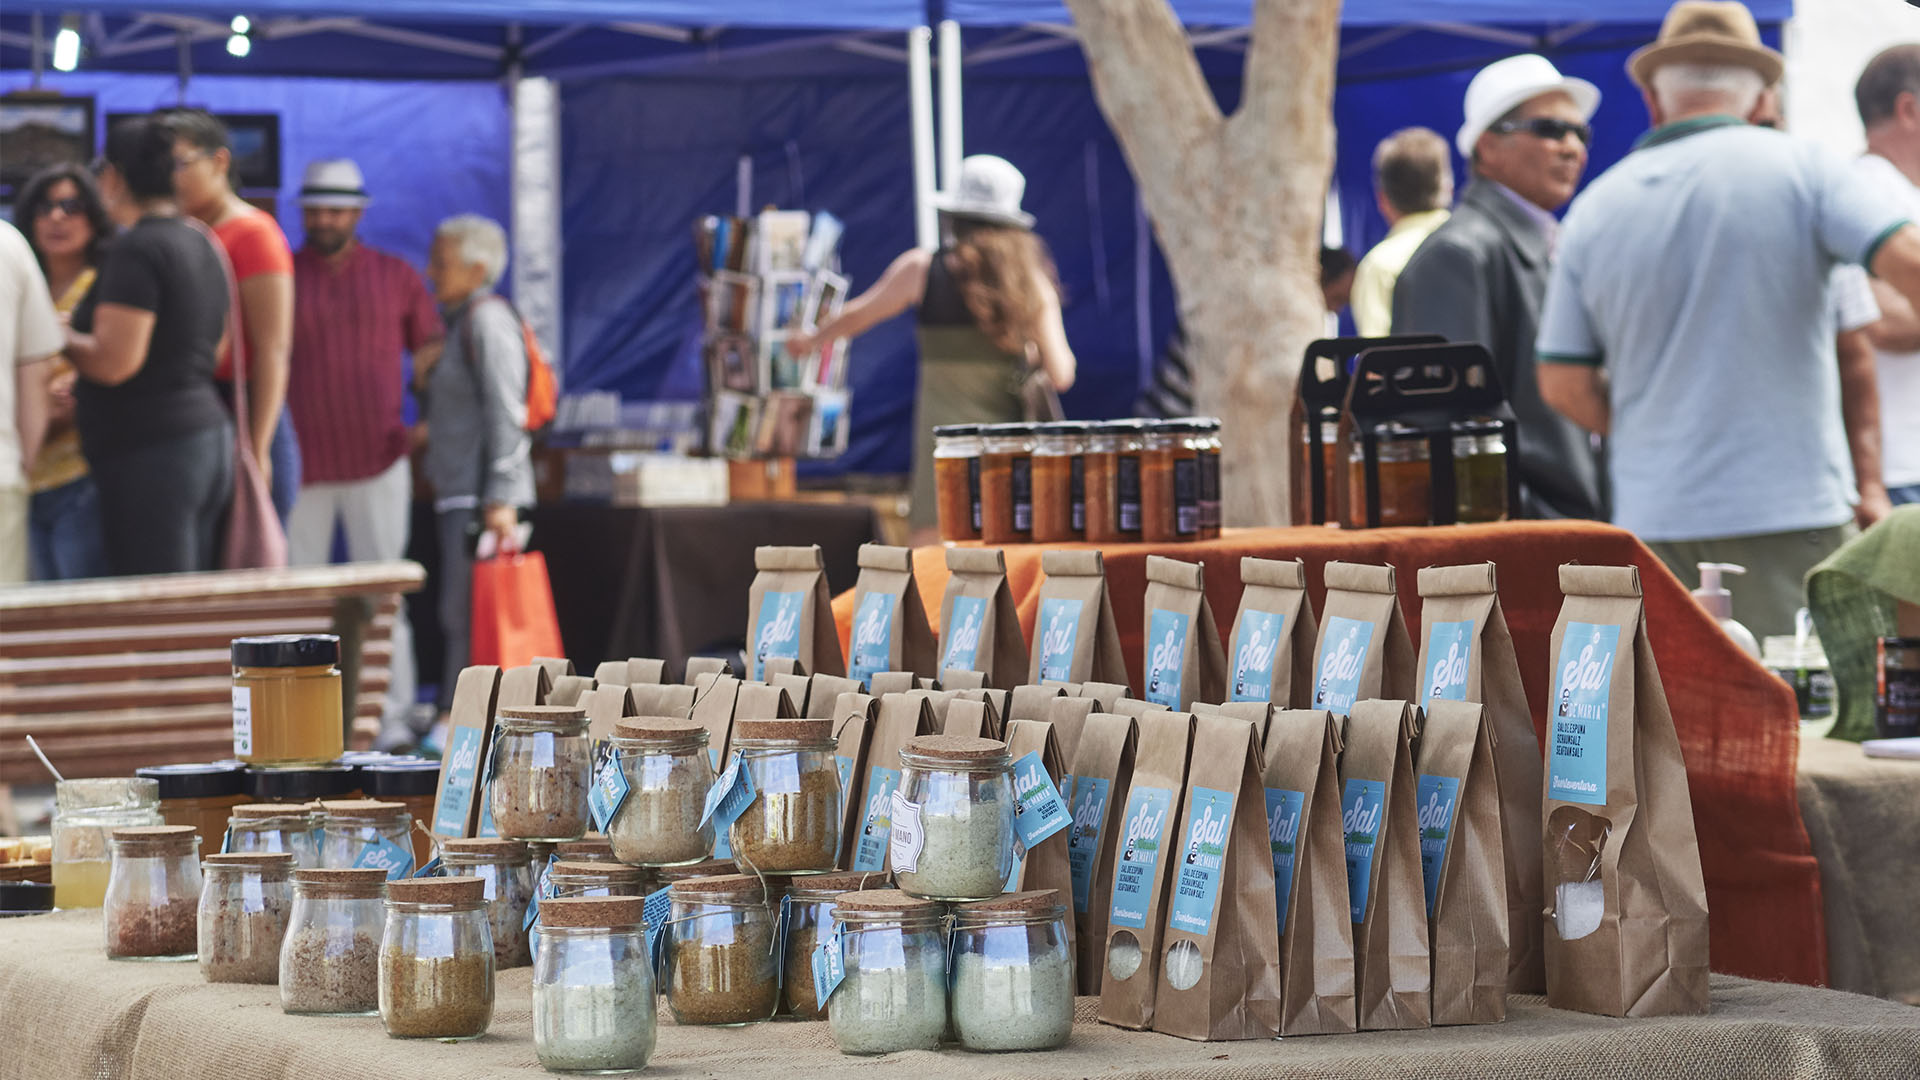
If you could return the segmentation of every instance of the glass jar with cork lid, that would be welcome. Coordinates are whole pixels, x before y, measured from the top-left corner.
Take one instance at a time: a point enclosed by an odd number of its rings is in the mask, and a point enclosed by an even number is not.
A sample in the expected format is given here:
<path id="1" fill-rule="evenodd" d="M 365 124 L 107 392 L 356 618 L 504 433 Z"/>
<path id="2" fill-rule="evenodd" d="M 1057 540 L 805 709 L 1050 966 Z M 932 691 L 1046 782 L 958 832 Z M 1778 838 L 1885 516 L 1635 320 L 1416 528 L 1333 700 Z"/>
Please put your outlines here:
<path id="1" fill-rule="evenodd" d="M 558 841 L 577 839 L 587 831 L 591 820 L 587 800 L 592 780 L 593 755 L 584 709 L 568 706 L 529 706 L 500 708 L 491 753 L 491 781 L 487 788 L 493 820 L 500 836 L 522 840 Z"/>
<path id="2" fill-rule="evenodd" d="M 378 960 L 385 923 L 386 874 L 380 869 L 302 869 L 293 871 L 293 906 L 280 956 L 279 985 L 282 1008 L 288 1014 L 321 1015 L 372 1015 L 378 1012 Z"/>
<path id="3" fill-rule="evenodd" d="M 297 870 L 321 867 L 320 814 L 308 805 L 257 803 L 243 803 L 232 808 L 224 840 L 224 851 L 232 853 L 284 853 L 292 856 Z"/>
<path id="4" fill-rule="evenodd" d="M 835 870 L 839 852 L 842 798 L 832 721 L 824 719 L 771 720 L 741 719 L 733 724 L 731 742 L 742 769 L 751 774 L 755 795 L 746 808 L 732 823 L 729 832 L 732 857 L 744 870 L 762 873 L 811 873 Z"/>
<path id="5" fill-rule="evenodd" d="M 776 911 L 767 903 L 762 880 L 749 874 L 684 880 L 671 885 L 671 913 L 667 936 L 668 1003 L 678 1024 L 704 1026 L 738 1026 L 771 1020 L 779 1003 Z"/>
<path id="6" fill-rule="evenodd" d="M 832 930 L 836 900 L 841 894 L 888 887 L 888 875 L 880 871 L 846 871 L 793 879 L 787 891 L 788 921 L 785 944 L 781 1014 L 803 1020 L 818 1020 L 825 1014 L 817 1000 L 811 973 L 811 957 L 820 940 Z"/>
<path id="7" fill-rule="evenodd" d="M 235 759 L 250 765 L 268 766 L 328 763 L 340 758 L 344 750 L 345 717 L 343 711 L 339 637 L 331 635 L 277 635 L 233 639 L 230 648 L 233 677 L 233 738 Z"/>
<path id="8" fill-rule="evenodd" d="M 829 1029 L 838 1048 L 844 1054 L 869 1055 L 937 1048 L 948 1026 L 946 945 L 941 930 L 942 906 L 897 890 L 875 890 L 845 894 L 836 901 L 833 936 L 840 944 L 845 975 L 826 1003 Z"/>
<path id="9" fill-rule="evenodd" d="M 611 747 L 629 790 L 607 828 L 614 854 L 624 863 L 640 866 L 688 865 L 708 858 L 713 851 L 714 833 L 712 821 L 702 821 L 705 800 L 715 778 L 708 747 L 709 735 L 705 722 L 678 718 L 628 718 L 616 722 Z"/>
<path id="10" fill-rule="evenodd" d="M 491 1022 L 495 993 L 495 968 L 484 882 L 474 877 L 412 879 L 388 883 L 387 914 L 378 967 L 379 1010 L 384 1026 L 391 1037 L 465 1041 L 483 1035 Z"/>
<path id="11" fill-rule="evenodd" d="M 623 862 L 616 855 L 610 838 L 604 834 L 589 832 L 578 839 L 558 842 L 552 845 L 552 852 L 561 861 L 581 862 L 618 863 Z M 534 845 L 529 844 L 530 851 Z"/>
<path id="12" fill-rule="evenodd" d="M 1057 1049 L 1069 1039 L 1073 1018 L 1075 977 L 1065 929 L 1066 908 L 1057 889 L 1007 894 L 990 900 L 957 905 L 954 912 L 951 1000 L 953 1025 L 962 1047 L 979 1051 L 1033 1051 Z"/>
<path id="13" fill-rule="evenodd" d="M 542 906 L 534 933 L 541 944 L 532 982 L 534 1046 L 539 1062 L 551 1072 L 614 1072 L 644 1069 L 656 1044 L 657 1002 L 642 899 L 626 897 L 558 899 Z"/>
<path id="14" fill-rule="evenodd" d="M 441 839 L 440 844 L 440 873 L 452 877 L 477 877 L 483 882 L 497 971 L 523 966 L 531 962 L 525 919 L 536 886 L 527 844 L 497 838 Z"/>
<path id="15" fill-rule="evenodd" d="M 546 897 L 558 898 L 616 896 L 643 896 L 645 871 L 640 868 L 615 863 L 560 861 L 551 864 L 545 871 Z"/>
<path id="16" fill-rule="evenodd" d="M 432 822 L 441 769 L 439 761 L 390 759 L 359 765 L 360 790 L 368 800 L 403 803 L 411 820 L 425 825 Z M 416 866 L 423 866 L 432 858 L 431 835 L 425 828 L 412 829 L 410 842 Z"/>
<path id="17" fill-rule="evenodd" d="M 292 856 L 284 853 L 229 853 L 206 855 L 202 864 L 204 882 L 198 909 L 198 957 L 201 974 L 208 982 L 274 985 L 278 982 L 279 959 L 291 912 L 291 875 L 294 869 Z"/>
<path id="18" fill-rule="evenodd" d="M 104 900 L 107 956 L 111 959 L 138 960 L 192 960 L 196 957 L 198 908 L 203 881 L 198 858 L 199 838 L 192 826 L 159 825 L 115 829 L 111 834 L 112 864 Z"/>
<path id="19" fill-rule="evenodd" d="M 1001 894 L 1013 868 L 1015 815 L 1010 753 L 1005 742 L 966 736 L 935 735 L 914 737 L 900 751 L 902 774 L 892 810 L 890 861 L 898 888 L 913 896 L 946 901 L 977 900 Z"/>
<path id="20" fill-rule="evenodd" d="M 109 880 L 112 860 L 111 835 L 116 829 L 177 823 L 165 822 L 159 806 L 157 781 L 148 777 L 128 778 L 78 778 L 59 781 L 55 786 L 55 808 L 51 828 L 52 853 L 51 878 L 57 908 L 96 908 L 102 906 Z"/>
<path id="21" fill-rule="evenodd" d="M 414 855 L 411 843 L 412 819 L 403 803 L 361 799 L 322 802 L 321 866 L 328 868 L 380 868 L 387 871 L 390 881 L 408 877 L 414 869 Z"/>

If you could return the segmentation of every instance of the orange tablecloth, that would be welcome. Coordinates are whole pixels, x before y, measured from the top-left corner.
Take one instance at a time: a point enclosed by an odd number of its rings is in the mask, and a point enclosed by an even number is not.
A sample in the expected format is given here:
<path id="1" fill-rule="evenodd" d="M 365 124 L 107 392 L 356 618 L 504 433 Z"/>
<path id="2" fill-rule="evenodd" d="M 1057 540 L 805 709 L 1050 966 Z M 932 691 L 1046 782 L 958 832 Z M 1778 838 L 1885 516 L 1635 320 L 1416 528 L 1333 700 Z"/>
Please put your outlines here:
<path id="1" fill-rule="evenodd" d="M 1797 711 L 1792 691 L 1734 645 L 1652 553 L 1627 531 L 1586 522 L 1518 522 L 1495 525 L 1361 531 L 1304 528 L 1231 530 L 1219 540 L 1186 544 L 1130 544 L 1104 547 L 1109 585 L 1135 693 L 1140 685 L 1145 558 L 1153 553 L 1205 564 L 1209 599 L 1224 640 L 1239 604 L 1239 557 L 1302 558 L 1317 613 L 1323 602 L 1322 566 L 1329 560 L 1392 564 L 1398 569 L 1403 611 L 1417 642 L 1420 614 L 1415 572 L 1422 567 L 1492 561 L 1499 565 L 1500 592 L 1539 733 L 1545 730 L 1550 635 L 1562 601 L 1556 569 L 1566 562 L 1640 567 L 1651 641 L 1685 755 L 1709 900 L 1713 969 L 1747 977 L 1825 985 L 1827 952 L 1819 873 L 1796 800 Z M 1006 547 L 1009 585 L 1018 605 L 1023 632 L 1031 640 L 1040 582 L 1040 545 Z M 915 551 L 917 584 L 935 621 L 947 578 L 942 547 Z M 833 605 L 844 649 L 850 633 L 852 598 L 844 593 Z"/>

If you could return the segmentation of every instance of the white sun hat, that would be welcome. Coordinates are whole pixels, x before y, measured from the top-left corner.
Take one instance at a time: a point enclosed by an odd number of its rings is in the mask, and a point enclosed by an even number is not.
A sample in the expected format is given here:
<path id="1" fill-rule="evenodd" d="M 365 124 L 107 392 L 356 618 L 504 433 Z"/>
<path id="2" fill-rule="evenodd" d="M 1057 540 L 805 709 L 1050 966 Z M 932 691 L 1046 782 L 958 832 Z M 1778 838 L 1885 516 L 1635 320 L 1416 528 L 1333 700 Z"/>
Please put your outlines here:
<path id="1" fill-rule="evenodd" d="M 1522 104 L 1543 94 L 1561 92 L 1572 98 L 1584 121 L 1589 120 L 1598 107 L 1601 96 L 1597 86 L 1583 79 L 1563 76 L 1549 60 L 1537 54 L 1522 54 L 1500 60 L 1480 70 L 1471 81 L 1465 96 L 1465 121 L 1456 136 L 1456 146 L 1462 156 L 1471 159 L 1477 139 L 1505 114 Z"/>
<path id="2" fill-rule="evenodd" d="M 1035 218 L 1021 209 L 1026 182 L 1022 173 L 1006 159 L 991 155 L 971 155 L 962 161 L 956 190 L 936 194 L 932 201 L 937 210 L 958 217 L 1026 229 L 1033 228 Z"/>
<path id="3" fill-rule="evenodd" d="M 335 159 L 311 162 L 306 170 L 298 200 L 302 207 L 359 209 L 367 206 L 371 200 L 365 189 L 364 178 L 357 164 L 349 159 Z"/>

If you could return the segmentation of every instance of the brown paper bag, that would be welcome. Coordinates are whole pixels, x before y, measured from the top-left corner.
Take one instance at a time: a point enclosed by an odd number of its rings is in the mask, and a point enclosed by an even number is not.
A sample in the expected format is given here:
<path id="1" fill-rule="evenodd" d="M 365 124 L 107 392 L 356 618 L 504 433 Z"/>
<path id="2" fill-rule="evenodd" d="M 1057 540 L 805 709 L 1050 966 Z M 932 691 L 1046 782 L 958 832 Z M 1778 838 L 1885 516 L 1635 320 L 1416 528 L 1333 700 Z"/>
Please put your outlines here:
<path id="1" fill-rule="evenodd" d="M 599 664 L 596 668 L 593 679 L 596 686 L 629 685 L 627 661 L 607 661 Z"/>
<path id="2" fill-rule="evenodd" d="M 774 679 L 783 676 L 805 678 L 805 672 L 801 669 L 799 660 L 792 657 L 769 657 L 761 667 L 760 681 L 770 682 Z"/>
<path id="3" fill-rule="evenodd" d="M 1327 594 L 1316 644 L 1312 708 L 1323 708 L 1340 715 L 1349 713 L 1357 700 L 1376 699 L 1414 701 L 1416 696 L 1415 653 L 1398 601 L 1393 567 L 1336 562 L 1325 564 Z"/>
<path id="4" fill-rule="evenodd" d="M 867 743 L 866 762 L 859 786 L 859 821 L 853 831 L 848 870 L 886 871 L 891 829 L 890 799 L 899 786 L 902 769 L 899 752 L 912 738 L 938 732 L 931 703 L 921 691 L 882 698 Z"/>
<path id="5" fill-rule="evenodd" d="M 1224 695 L 1225 661 L 1217 626 L 1204 591 L 1203 566 L 1157 556 L 1147 556 L 1143 625 L 1145 632 L 1142 668 L 1145 699 L 1172 709 L 1188 710 L 1194 702 L 1219 702 Z"/>
<path id="6" fill-rule="evenodd" d="M 553 682 L 553 677 L 547 668 L 537 663 L 502 670 L 497 699 L 497 708 L 529 706 L 546 704 Z"/>
<path id="7" fill-rule="evenodd" d="M 1163 704 L 1142 699 L 1124 697 L 1108 702 L 1108 711 L 1122 715 L 1130 716 L 1137 719 L 1150 713 L 1173 711 Z"/>
<path id="8" fill-rule="evenodd" d="M 860 684 L 850 678 L 821 674 L 810 676 L 804 695 L 795 698 L 795 704 L 800 708 L 802 717 L 816 719 L 833 719 L 839 698 L 843 694 L 861 692 Z"/>
<path id="9" fill-rule="evenodd" d="M 1542 912 L 1543 908 L 1540 821 L 1537 799 L 1544 785 L 1542 756 L 1514 649 L 1497 594 L 1494 563 L 1421 569 L 1417 581 L 1423 599 L 1421 645 L 1418 667 L 1423 705 L 1435 698 L 1486 704 L 1498 788 L 1509 919 L 1509 993 L 1545 993 Z"/>
<path id="10" fill-rule="evenodd" d="M 1004 555 L 999 549 L 954 547 L 946 551 L 950 575 L 941 606 L 941 629 L 938 666 L 943 685 L 949 685 L 947 673 L 950 669 L 982 672 L 984 685 L 1008 689 L 1024 681 L 1028 667 L 1027 652 L 1014 603 L 1007 586 Z"/>
<path id="11" fill-rule="evenodd" d="M 1058 689 L 1070 696 L 1079 696 L 1082 689 L 1081 684 L 1068 682 L 1060 680 L 1054 680 L 1042 679 L 1038 684 L 1044 688 Z"/>
<path id="12" fill-rule="evenodd" d="M 1062 902 L 1071 902 L 1072 880 L 1069 852 L 1070 827 L 1061 829 L 1029 850 L 1016 841 L 1016 863 L 1004 891 L 1056 890 Z M 1059 742 L 1051 724 L 1043 721 L 1015 720 L 1006 725 L 1006 742 L 1015 766 L 1016 786 L 1019 782 L 1021 758 L 1037 753 L 1049 779 L 1058 791 L 1068 773 Z M 1077 953 L 1077 942 L 1074 920 L 1064 920 L 1068 956 Z M 1072 807 L 1066 791 L 1061 790 L 1063 805 Z"/>
<path id="13" fill-rule="evenodd" d="M 1024 685 L 1013 688 L 1010 694 L 1006 719 L 1050 720 L 1048 713 L 1052 702 L 1063 696 L 1065 692 L 1057 686 Z"/>
<path id="14" fill-rule="evenodd" d="M 531 661 L 531 665 L 540 667 L 548 673 L 550 683 L 565 675 L 575 675 L 575 668 L 571 660 L 566 658 L 546 657 L 534 657 Z"/>
<path id="15" fill-rule="evenodd" d="M 660 684 L 667 682 L 665 660 L 650 658 L 629 658 L 626 662 L 627 676 L 626 681 L 628 685 Z"/>
<path id="16" fill-rule="evenodd" d="M 986 679 L 983 672 L 956 668 L 945 669 L 938 680 L 921 680 L 917 689 L 950 692 L 968 690 L 981 690 L 986 688 Z"/>
<path id="17" fill-rule="evenodd" d="M 1077 749 L 1070 760 L 1071 808 L 1073 819 L 1067 843 L 1072 886 L 1072 906 L 1076 929 L 1076 978 L 1079 995 L 1098 995 L 1101 986 L 1116 843 L 1114 839 L 1130 788 L 1136 751 L 1135 724 L 1131 717 L 1097 713 L 1087 716 Z"/>
<path id="18" fill-rule="evenodd" d="M 547 695 L 547 704 L 567 706 L 576 706 L 580 704 L 585 694 L 594 689 L 597 683 L 592 678 L 576 675 L 563 675 L 554 679 L 552 688 Z"/>
<path id="19" fill-rule="evenodd" d="M 1431 1022 L 1431 970 L 1410 743 L 1418 735 L 1419 711 L 1403 701 L 1364 700 L 1354 705 L 1347 726 L 1340 773 L 1358 995 L 1358 1027 L 1364 1031 L 1429 1027 Z"/>
<path id="20" fill-rule="evenodd" d="M 727 758 L 727 749 L 737 701 L 743 684 L 738 679 L 723 675 L 701 675 L 701 682 L 695 686 L 695 700 L 690 710 L 690 718 L 702 722 L 709 733 L 708 753 L 715 772 L 720 771 Z"/>
<path id="21" fill-rule="evenodd" d="M 858 551 L 859 576 L 855 588 L 854 611 L 848 672 L 851 678 L 866 685 L 875 672 L 908 671 L 926 675 L 935 675 L 935 641 L 913 574 L 912 552 L 910 548 L 863 544 Z"/>
<path id="22" fill-rule="evenodd" d="M 1306 589 L 1304 564 L 1300 560 L 1282 561 L 1243 557 L 1240 566 L 1243 591 L 1226 652 L 1228 701 L 1267 701 L 1279 708 L 1306 708 L 1310 702 L 1317 624 Z"/>
<path id="23" fill-rule="evenodd" d="M 1052 724 L 1061 746 L 1063 759 L 1070 763 L 1076 760 L 1079 742 L 1083 736 L 1088 717 L 1099 710 L 1097 702 L 1087 698 L 1058 697 L 1050 700 L 1042 718 Z"/>
<path id="24" fill-rule="evenodd" d="M 596 744 L 614 736 L 614 727 L 618 720 L 637 715 L 629 687 L 620 683 L 598 686 L 587 694 L 581 704 L 586 710 L 589 722 L 588 735 Z"/>
<path id="25" fill-rule="evenodd" d="M 724 659 L 716 657 L 696 656 L 687 658 L 683 682 L 687 685 L 696 685 L 702 675 L 731 674 L 730 664 Z"/>
<path id="26" fill-rule="evenodd" d="M 1273 866 L 1269 846 L 1260 748 L 1253 723 L 1219 714 L 1196 717 L 1194 741 L 1177 837 L 1181 841 L 1167 853 L 1178 857 L 1166 910 L 1153 1031 L 1203 1041 L 1272 1038 L 1279 1034 L 1281 998 Z"/>
<path id="27" fill-rule="evenodd" d="M 1559 571 L 1565 600 L 1552 636 L 1553 657 L 1544 814 L 1545 954 L 1548 1002 L 1555 1007 L 1614 1016 L 1646 1016 L 1703 1013 L 1709 1009 L 1707 905 L 1684 760 L 1645 628 L 1637 569 L 1567 565 Z"/>
<path id="28" fill-rule="evenodd" d="M 857 836 L 862 807 L 858 801 L 860 778 L 865 776 L 869 737 L 879 710 L 879 699 L 861 693 L 842 693 L 834 702 L 830 717 L 833 721 L 836 741 L 836 760 L 842 792 L 841 852 L 837 865 L 843 867 L 850 865 L 858 842 Z"/>
<path id="29" fill-rule="evenodd" d="M 946 721 L 951 704 L 958 699 L 959 692 L 917 689 L 903 696 L 926 702 L 936 731 L 943 727 Z"/>
<path id="30" fill-rule="evenodd" d="M 487 759 L 502 672 L 497 666 L 473 666 L 464 669 L 458 677 L 452 700 L 431 829 L 436 837 L 467 838 L 477 831 L 483 779 L 480 771 Z"/>
<path id="31" fill-rule="evenodd" d="M 1272 716 L 1265 746 L 1265 774 L 1268 828 L 1276 886 L 1276 908 L 1283 985 L 1281 1035 L 1346 1034 L 1357 1030 L 1356 972 L 1338 769 L 1342 744 L 1340 720 L 1324 710 L 1284 710 Z"/>
<path id="32" fill-rule="evenodd" d="M 1035 638 L 1028 681 L 1035 684 L 1048 680 L 1077 683 L 1093 680 L 1124 681 L 1127 677 L 1121 642 L 1106 583 L 1102 553 L 1097 550 L 1049 550 L 1042 553 L 1042 567 L 1045 577 L 1041 587 L 1034 631 Z"/>
<path id="33" fill-rule="evenodd" d="M 987 688 L 959 689 L 950 687 L 944 692 L 950 692 L 954 701 L 969 700 L 982 702 L 991 706 L 994 719 L 1003 731 L 1007 721 L 1012 718 L 1012 697 L 1010 691 Z M 1035 719 L 1046 719 L 1042 716 Z"/>
<path id="34" fill-rule="evenodd" d="M 950 703 L 945 719 L 941 724 L 941 734 L 1003 741 L 1003 727 L 989 702 L 982 700 L 956 700 Z"/>
<path id="35" fill-rule="evenodd" d="M 1257 743 L 1264 749 L 1266 736 L 1273 716 L 1279 709 L 1263 700 L 1231 702 L 1219 704 L 1195 703 L 1193 711 L 1198 715 L 1217 715 L 1242 720 L 1255 726 Z"/>
<path id="36" fill-rule="evenodd" d="M 845 666 L 831 609 L 831 597 L 824 571 L 824 558 L 818 545 L 803 547 L 762 547 L 755 550 L 756 575 L 749 591 L 749 618 L 747 628 L 748 680 L 764 680 L 767 660 L 792 659 L 800 673 L 844 674 Z"/>
<path id="37" fill-rule="evenodd" d="M 1113 873 L 1109 881 L 1108 930 L 1100 961 L 1102 969 L 1099 1020 L 1116 1026 L 1144 1031 L 1153 1023 L 1159 974 L 1160 939 L 1169 884 L 1177 867 L 1177 816 L 1184 803 L 1184 786 L 1195 718 L 1189 713 L 1161 710 L 1137 718 L 1138 738 L 1134 772 L 1123 812 L 1113 825 Z"/>
<path id="38" fill-rule="evenodd" d="M 792 699 L 782 687 L 761 683 L 741 682 L 738 687 L 733 716 L 733 720 L 748 719 L 758 720 L 795 719 L 800 717 Z"/>
<path id="39" fill-rule="evenodd" d="M 917 676 L 912 672 L 879 672 L 870 677 L 870 692 L 876 699 L 894 694 L 909 692 L 917 688 Z"/>
<path id="40" fill-rule="evenodd" d="M 1500 799 L 1492 749 L 1493 737 L 1484 705 L 1437 698 L 1430 701 L 1422 731 L 1416 777 L 1416 804 L 1432 966 L 1432 1024 L 1439 1025 L 1497 1023 L 1504 1019 L 1508 984 L 1508 905 L 1500 823 Z"/>
<path id="41" fill-rule="evenodd" d="M 695 697 L 695 687 L 683 684 L 659 683 L 646 683 L 628 685 L 636 716 L 684 718 L 690 716 Z"/>
<path id="42" fill-rule="evenodd" d="M 1114 706 L 1119 702 L 1131 698 L 1131 690 L 1127 684 L 1095 681 L 1086 681 L 1076 691 L 1071 689 L 1068 691 L 1076 696 L 1092 698 L 1106 707 L 1108 711 L 1114 711 Z"/>
<path id="43" fill-rule="evenodd" d="M 804 710 L 810 686 L 810 677 L 792 672 L 772 673 L 765 682 L 786 692 L 796 709 Z"/>

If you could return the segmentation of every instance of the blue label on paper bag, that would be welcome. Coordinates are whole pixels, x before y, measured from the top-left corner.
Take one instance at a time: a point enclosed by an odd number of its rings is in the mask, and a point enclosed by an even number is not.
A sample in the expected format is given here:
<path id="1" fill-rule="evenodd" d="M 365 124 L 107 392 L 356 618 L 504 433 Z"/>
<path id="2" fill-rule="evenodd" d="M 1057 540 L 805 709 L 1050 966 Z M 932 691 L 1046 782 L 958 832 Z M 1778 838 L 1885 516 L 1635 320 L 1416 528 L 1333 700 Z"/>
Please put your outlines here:
<path id="1" fill-rule="evenodd" d="M 1316 670 L 1313 707 L 1344 715 L 1350 712 L 1359 695 L 1359 686 L 1374 628 L 1371 622 L 1336 616 L 1327 620 Z"/>
<path id="2" fill-rule="evenodd" d="M 977 670 L 978 651 L 984 631 L 987 601 L 979 598 L 957 597 L 952 604 L 945 635 L 943 655 L 939 670 Z"/>
<path id="3" fill-rule="evenodd" d="M 414 856 L 410 846 L 404 846 L 382 835 L 377 841 L 364 844 L 353 864 L 353 868 L 375 868 L 384 870 L 389 881 L 403 879 L 410 875 L 415 865 Z"/>
<path id="4" fill-rule="evenodd" d="M 1168 817 L 1174 795 L 1170 790 L 1148 787 L 1136 787 L 1130 792 L 1123 821 L 1122 845 L 1116 865 L 1110 916 L 1110 924 L 1137 929 L 1144 929 L 1153 897 L 1154 872 L 1170 825 Z"/>
<path id="5" fill-rule="evenodd" d="M 1385 782 L 1375 780 L 1349 779 L 1344 786 L 1342 801 L 1342 828 L 1345 839 L 1346 859 L 1349 881 L 1351 922 L 1363 922 L 1370 893 L 1372 869 L 1383 826 L 1385 794 Z"/>
<path id="6" fill-rule="evenodd" d="M 1100 840 L 1110 789 L 1109 780 L 1097 777 L 1068 777 L 1074 780 L 1070 800 L 1072 819 L 1068 845 L 1074 907 L 1077 912 L 1086 912 L 1089 908 L 1092 875 L 1101 849 Z"/>
<path id="7" fill-rule="evenodd" d="M 1029 851 L 1071 823 L 1067 804 L 1044 766 L 1041 752 L 1035 751 L 1024 755 L 1014 763 L 1012 775 L 1015 799 L 1015 835 Z"/>
<path id="8" fill-rule="evenodd" d="M 1422 678 L 1423 700 L 1439 699 L 1466 702 L 1468 677 L 1474 634 L 1474 622 L 1469 620 L 1450 622 L 1436 622 L 1432 624 L 1429 636 L 1426 667 Z"/>
<path id="9" fill-rule="evenodd" d="M 1174 709 L 1181 708 L 1181 692 L 1188 620 L 1185 614 L 1156 609 L 1150 615 L 1147 642 L 1147 673 L 1144 699 Z"/>
<path id="10" fill-rule="evenodd" d="M 445 789 L 432 828 L 434 835 L 457 838 L 465 836 L 480 764 L 481 729 L 466 725 L 452 725 L 444 757 Z"/>
<path id="11" fill-rule="evenodd" d="M 619 755 L 616 750 L 599 768 L 589 794 L 589 808 L 598 831 L 605 833 L 622 806 L 630 791 L 630 784 L 620 763 Z"/>
<path id="12" fill-rule="evenodd" d="M 1169 928 L 1202 935 L 1210 933 L 1224 871 L 1224 856 L 1231 829 L 1235 796 L 1230 793 L 1196 785 L 1191 788 L 1187 818 L 1189 825 L 1183 845 L 1168 924 Z"/>
<path id="13" fill-rule="evenodd" d="M 1434 911 L 1439 880 L 1457 813 L 1457 796 L 1460 782 L 1457 778 L 1422 774 L 1417 778 L 1417 800 L 1420 849 L 1427 912 L 1430 918 Z"/>
<path id="14" fill-rule="evenodd" d="M 856 847 L 853 871 L 880 871 L 884 866 L 891 835 L 891 817 L 890 800 L 901 779 L 901 770 L 875 766 L 870 771 L 867 802 L 863 812 L 863 823 Z"/>
<path id="15" fill-rule="evenodd" d="M 798 659 L 801 616 L 806 598 L 805 592 L 770 592 L 763 595 L 750 656 L 750 679 L 756 681 L 764 679 L 767 660 L 773 659 Z"/>
<path id="16" fill-rule="evenodd" d="M 737 818 L 750 806 L 757 794 L 751 771 L 743 766 L 741 757 L 736 753 L 730 761 L 726 769 L 710 788 L 705 801 L 700 825 L 704 826 L 711 819 L 717 833 L 724 833 Z"/>
<path id="17" fill-rule="evenodd" d="M 1265 792 L 1269 838 L 1275 885 L 1277 925 L 1280 932 L 1284 933 L 1298 851 L 1304 794 L 1295 790 L 1267 788 Z"/>
<path id="18" fill-rule="evenodd" d="M 891 593 L 873 591 L 863 595 L 853 622 L 849 677 L 860 683 L 863 690 L 869 689 L 872 674 L 892 669 L 890 658 L 892 623 L 897 597 Z"/>
<path id="19" fill-rule="evenodd" d="M 1070 682 L 1078 628 L 1084 606 L 1081 601 L 1061 598 L 1050 598 L 1043 601 L 1036 626 L 1040 654 L 1039 669 L 1041 679 Z"/>
<path id="20" fill-rule="evenodd" d="M 1233 668 L 1229 696 L 1230 701 L 1271 701 L 1274 666 L 1284 626 L 1284 617 L 1280 614 L 1245 608 L 1241 613 L 1232 645 Z"/>
<path id="21" fill-rule="evenodd" d="M 1556 664 L 1548 750 L 1549 798 L 1595 805 L 1606 804 L 1609 706 L 1611 683 L 1620 634 L 1619 626 L 1571 622 L 1566 627 Z"/>

